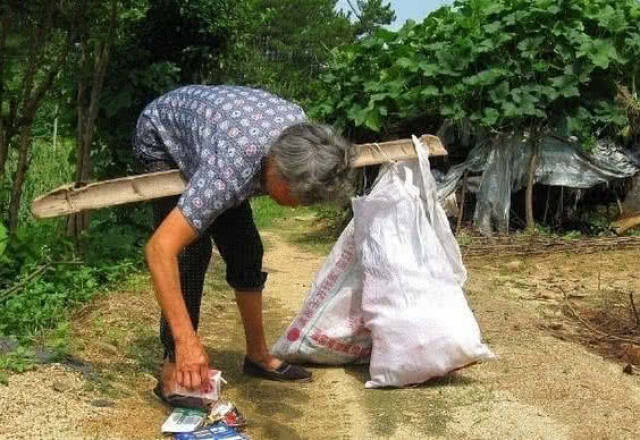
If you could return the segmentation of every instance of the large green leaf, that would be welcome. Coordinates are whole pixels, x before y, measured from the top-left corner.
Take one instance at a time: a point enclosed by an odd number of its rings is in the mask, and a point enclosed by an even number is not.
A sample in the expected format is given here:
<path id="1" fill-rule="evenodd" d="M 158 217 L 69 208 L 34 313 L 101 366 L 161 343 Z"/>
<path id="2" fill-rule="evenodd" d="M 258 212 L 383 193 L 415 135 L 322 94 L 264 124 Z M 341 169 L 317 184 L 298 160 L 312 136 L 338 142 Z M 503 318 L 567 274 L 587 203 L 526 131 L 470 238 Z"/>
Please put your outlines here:
<path id="1" fill-rule="evenodd" d="M 599 8 L 594 8 L 593 12 L 589 16 L 598 22 L 600 26 L 614 34 L 622 32 L 628 27 L 628 25 L 623 11 L 619 9 L 614 9 L 610 4 Z"/>
<path id="2" fill-rule="evenodd" d="M 560 95 L 558 91 L 555 87 L 547 86 L 539 86 L 539 95 L 544 96 L 549 100 L 547 101 L 552 102 L 557 99 Z"/>
<path id="3" fill-rule="evenodd" d="M 511 25 L 515 25 L 517 22 L 517 17 L 515 13 L 512 13 L 508 14 L 502 18 L 503 23 L 510 26 Z"/>
<path id="4" fill-rule="evenodd" d="M 562 96 L 568 98 L 572 97 L 581 96 L 578 88 L 578 80 L 575 76 L 571 75 L 562 75 L 555 77 L 551 78 L 551 83 L 554 89 Z"/>
<path id="5" fill-rule="evenodd" d="M 556 5 L 550 5 L 547 9 L 548 12 L 554 15 L 558 14 L 561 12 L 561 8 Z"/>
<path id="6" fill-rule="evenodd" d="M 462 120 L 466 114 L 460 103 L 456 102 L 453 102 L 446 104 L 441 107 L 441 114 L 444 116 L 453 120 Z"/>
<path id="7" fill-rule="evenodd" d="M 555 47 L 554 50 L 561 58 L 564 61 L 569 61 L 575 59 L 575 54 L 571 46 L 563 42 L 558 42 Z"/>
<path id="8" fill-rule="evenodd" d="M 588 57 L 595 66 L 607 69 L 612 61 L 618 61 L 618 53 L 615 46 L 611 40 L 597 38 L 595 39 L 588 39 L 582 44 L 578 53 L 578 57 L 584 56 Z"/>
<path id="9" fill-rule="evenodd" d="M 431 97 L 438 96 L 440 92 L 439 88 L 434 86 L 427 86 L 422 88 L 421 87 L 420 94 L 422 97 Z"/>
<path id="10" fill-rule="evenodd" d="M 381 125 L 381 115 L 379 111 L 374 109 L 368 111 L 365 117 L 364 121 L 364 125 L 368 128 L 376 132 L 380 131 Z M 386 108 L 385 111 L 386 114 Z"/>
<path id="11" fill-rule="evenodd" d="M 588 63 L 577 61 L 567 65 L 564 70 L 564 74 L 577 78 L 578 82 L 582 83 L 586 83 L 590 81 L 594 66 Z"/>
<path id="12" fill-rule="evenodd" d="M 503 81 L 490 92 L 490 96 L 492 101 L 496 104 L 500 104 L 505 101 L 508 97 L 510 92 L 510 87 L 508 81 Z"/>
<path id="13" fill-rule="evenodd" d="M 636 55 L 640 53 L 640 33 L 636 32 L 633 32 L 628 34 L 628 36 L 625 40 L 625 49 L 628 51 L 633 51 Z"/>
<path id="14" fill-rule="evenodd" d="M 489 107 L 485 108 L 483 116 L 481 120 L 482 124 L 486 126 L 490 126 L 496 124 L 500 117 L 500 112 L 494 108 Z"/>
<path id="15" fill-rule="evenodd" d="M 393 95 L 389 93 L 378 93 L 370 96 L 369 103 L 370 105 L 377 102 L 382 101 Z"/>
<path id="16" fill-rule="evenodd" d="M 496 33 L 500 30 L 501 30 L 503 26 L 501 22 L 497 21 L 484 25 L 483 30 L 486 32 L 490 34 Z"/>
<path id="17" fill-rule="evenodd" d="M 518 43 L 517 47 L 521 52 L 523 56 L 529 58 L 533 58 L 537 56 L 541 51 L 541 46 L 544 41 L 546 37 L 540 36 L 538 37 L 527 38 Z"/>
<path id="18" fill-rule="evenodd" d="M 517 105 L 510 101 L 507 101 L 503 102 L 501 107 L 502 109 L 503 115 L 507 118 L 513 118 L 521 116 L 521 114 L 518 109 Z"/>
<path id="19" fill-rule="evenodd" d="M 524 116 L 545 116 L 537 107 L 538 102 L 540 101 L 538 97 L 534 95 L 531 91 L 525 88 L 516 88 L 511 91 L 511 95 L 516 106 L 516 111 L 520 114 Z"/>
<path id="20" fill-rule="evenodd" d="M 438 74 L 439 72 L 439 65 L 434 63 L 431 63 L 427 61 L 424 61 L 419 63 L 419 68 L 422 72 L 423 76 L 428 77 L 432 77 Z"/>
<path id="21" fill-rule="evenodd" d="M 407 58 L 401 58 L 396 61 L 397 65 L 412 72 L 417 72 L 419 68 L 419 63 L 415 60 Z"/>
<path id="22" fill-rule="evenodd" d="M 471 86 L 478 86 L 482 87 L 494 84 L 495 83 L 506 75 L 507 73 L 504 69 L 498 68 L 491 68 L 478 73 L 477 74 L 463 79 L 464 83 Z"/>
<path id="23" fill-rule="evenodd" d="M 576 111 L 571 114 L 567 115 L 565 119 L 566 131 L 566 135 L 575 135 L 583 137 L 590 135 L 590 133 L 586 132 L 590 126 L 591 114 L 587 109 L 583 107 L 579 107 Z"/>
<path id="24" fill-rule="evenodd" d="M 624 109 L 615 102 L 607 101 L 599 101 L 593 111 L 594 115 L 594 119 L 603 124 L 612 124 L 621 127 L 625 126 L 629 123 L 627 115 Z"/>
<path id="25" fill-rule="evenodd" d="M 366 115 L 365 109 L 360 105 L 354 102 L 348 109 L 346 114 L 347 118 L 354 122 L 356 126 L 361 126 L 364 122 Z"/>

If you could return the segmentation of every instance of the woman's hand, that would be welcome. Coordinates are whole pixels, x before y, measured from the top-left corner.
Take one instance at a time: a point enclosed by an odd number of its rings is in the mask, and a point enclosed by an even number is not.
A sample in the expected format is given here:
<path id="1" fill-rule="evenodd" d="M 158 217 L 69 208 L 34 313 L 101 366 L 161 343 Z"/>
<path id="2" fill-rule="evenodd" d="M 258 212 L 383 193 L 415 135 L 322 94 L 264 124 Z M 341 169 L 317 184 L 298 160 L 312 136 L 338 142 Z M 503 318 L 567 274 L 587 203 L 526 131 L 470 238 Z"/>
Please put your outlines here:
<path id="1" fill-rule="evenodd" d="M 193 390 L 199 388 L 203 391 L 210 388 L 208 358 L 191 322 L 181 291 L 178 263 L 178 256 L 184 248 L 197 238 L 196 231 L 191 227 L 178 208 L 174 208 L 162 222 L 149 241 L 145 249 L 146 258 L 151 274 L 158 302 L 174 336 L 176 360 L 175 380 L 182 387 Z"/>
<path id="2" fill-rule="evenodd" d="M 194 335 L 187 338 L 183 341 L 175 341 L 176 370 L 176 382 L 181 386 L 193 390 L 200 388 L 201 392 L 206 392 L 210 391 L 209 369 L 209 359 L 204 349 L 197 336 Z"/>

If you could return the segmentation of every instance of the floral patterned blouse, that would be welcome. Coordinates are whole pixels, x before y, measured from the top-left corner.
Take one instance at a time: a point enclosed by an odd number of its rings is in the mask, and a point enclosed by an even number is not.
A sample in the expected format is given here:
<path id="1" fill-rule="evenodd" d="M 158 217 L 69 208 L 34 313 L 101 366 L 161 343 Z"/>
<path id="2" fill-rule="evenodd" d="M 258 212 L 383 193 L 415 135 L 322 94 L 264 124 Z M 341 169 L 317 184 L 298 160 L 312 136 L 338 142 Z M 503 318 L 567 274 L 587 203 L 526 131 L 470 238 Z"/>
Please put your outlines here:
<path id="1" fill-rule="evenodd" d="M 289 126 L 307 120 L 304 111 L 298 106 L 262 90 L 236 86 L 213 86 L 191 85 L 177 89 L 157 98 L 146 107 L 138 119 L 134 141 L 134 150 L 138 159 L 144 162 L 164 161 L 175 164 L 188 182 L 185 190 L 178 203 L 178 207 L 199 235 L 225 210 L 242 202 L 259 190 L 262 160 L 266 156 L 273 141 Z"/>

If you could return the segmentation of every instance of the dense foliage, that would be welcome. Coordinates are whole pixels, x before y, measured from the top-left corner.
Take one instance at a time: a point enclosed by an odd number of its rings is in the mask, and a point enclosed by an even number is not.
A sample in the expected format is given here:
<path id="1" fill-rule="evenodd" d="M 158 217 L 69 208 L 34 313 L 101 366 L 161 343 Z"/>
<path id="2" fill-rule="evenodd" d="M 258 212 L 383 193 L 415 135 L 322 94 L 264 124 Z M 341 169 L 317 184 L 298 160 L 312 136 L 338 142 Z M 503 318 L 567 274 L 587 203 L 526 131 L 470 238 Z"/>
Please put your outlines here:
<path id="1" fill-rule="evenodd" d="M 352 23 L 346 14 L 335 10 L 337 0 L 100 0 L 31 1 L 11 0 L 0 3 L 0 345 L 9 337 L 27 344 L 45 329 L 63 326 L 75 305 L 80 304 L 142 265 L 141 247 L 150 233 L 150 214 L 145 204 L 92 212 L 88 226 L 72 237 L 67 219 L 36 221 L 29 215 L 29 204 L 35 197 L 64 183 L 126 175 L 137 171 L 132 157 L 130 141 L 138 114 L 150 100 L 175 87 L 190 83 L 231 83 L 262 87 L 304 104 L 314 101 L 319 91 L 319 75 L 330 57 L 330 49 L 353 42 L 359 32 L 371 32 L 389 20 L 389 7 L 379 0 L 358 1 L 354 10 L 363 18 Z M 0 353 L 0 373 L 6 366 Z"/>
<path id="2" fill-rule="evenodd" d="M 91 298 L 103 288 L 139 266 L 136 241 L 131 241 L 135 234 L 128 225 L 115 228 L 110 225 L 107 235 L 93 237 L 93 251 L 81 259 L 74 256 L 71 241 L 50 237 L 51 225 L 42 225 L 20 230 L 17 236 L 10 241 L 2 242 L 2 235 L 7 232 L 0 224 L 0 310 L 0 335 L 15 337 L 21 342 L 27 342 L 37 335 L 40 330 L 52 327 L 69 317 L 73 306 L 80 304 Z M 99 227 L 93 229 L 94 234 L 99 229 L 105 230 Z M 69 259 L 60 260 L 61 256 Z"/>
<path id="3" fill-rule="evenodd" d="M 384 30 L 349 47 L 336 49 L 329 71 L 324 77 L 325 97 L 316 108 L 317 114 L 344 127 L 374 132 L 389 132 L 400 123 L 413 120 L 463 120 L 499 131 L 517 128 L 544 130 L 553 129 L 561 134 L 579 136 L 587 146 L 595 134 L 607 131 L 615 132 L 628 123 L 625 114 L 614 101 L 619 83 L 635 90 L 640 78 L 640 3 L 635 0 L 456 0 L 452 6 L 439 9 L 419 24 L 409 24 L 396 33 Z"/>
<path id="4" fill-rule="evenodd" d="M 105 87 L 104 109 L 98 120 L 99 135 L 110 147 L 101 151 L 101 161 L 106 164 L 110 175 L 122 174 L 125 169 L 131 169 L 130 140 L 137 116 L 146 103 L 160 94 L 180 85 L 191 83 L 222 84 L 237 84 L 260 87 L 307 106 L 316 101 L 320 90 L 320 72 L 329 61 L 330 50 L 353 42 L 360 28 L 359 22 L 351 23 L 345 14 L 335 9 L 338 0 L 247 0 L 240 2 L 225 0 L 164 0 L 156 2 L 150 2 L 150 6 L 115 48 Z M 367 28 L 374 29 L 388 18 L 375 9 L 367 14 Z M 367 1 L 355 8 L 365 7 L 368 11 Z"/>

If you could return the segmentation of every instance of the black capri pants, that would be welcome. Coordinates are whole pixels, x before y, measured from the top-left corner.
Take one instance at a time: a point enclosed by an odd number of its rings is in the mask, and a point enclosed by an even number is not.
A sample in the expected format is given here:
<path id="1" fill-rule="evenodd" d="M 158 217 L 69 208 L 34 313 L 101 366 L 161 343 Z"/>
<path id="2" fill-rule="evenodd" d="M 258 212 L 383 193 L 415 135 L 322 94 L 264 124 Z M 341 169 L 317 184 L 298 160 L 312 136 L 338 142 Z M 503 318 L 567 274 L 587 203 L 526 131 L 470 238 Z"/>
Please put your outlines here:
<path id="1" fill-rule="evenodd" d="M 201 302 L 205 275 L 211 259 L 213 239 L 226 265 L 226 282 L 238 292 L 255 292 L 263 288 L 267 275 L 262 269 L 263 246 L 257 229 L 254 222 L 249 202 L 245 200 L 238 206 L 231 208 L 219 215 L 210 227 L 182 252 L 178 258 L 181 290 L 194 329 L 198 329 Z M 180 196 L 172 196 L 153 201 L 154 231 L 167 216 L 176 206 Z M 174 341 L 166 319 L 161 315 L 160 324 L 160 339 L 164 347 L 164 357 L 175 362 L 175 350 Z"/>

